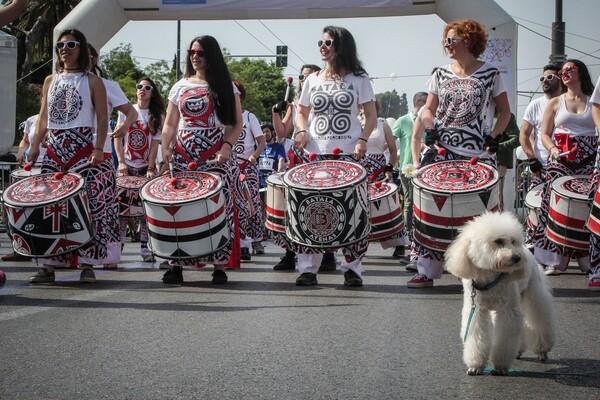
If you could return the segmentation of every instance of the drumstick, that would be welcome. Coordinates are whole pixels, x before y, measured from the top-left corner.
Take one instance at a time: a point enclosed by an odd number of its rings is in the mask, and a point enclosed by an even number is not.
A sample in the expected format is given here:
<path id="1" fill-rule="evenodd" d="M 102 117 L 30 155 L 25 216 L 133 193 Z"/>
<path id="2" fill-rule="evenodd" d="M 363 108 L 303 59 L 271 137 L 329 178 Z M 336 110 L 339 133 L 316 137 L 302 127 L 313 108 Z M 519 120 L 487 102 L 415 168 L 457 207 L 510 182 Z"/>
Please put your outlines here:
<path id="1" fill-rule="evenodd" d="M 557 157 L 558 158 L 570 155 L 573 155 L 577 154 L 578 150 L 577 146 L 575 146 L 568 151 L 563 152 L 558 154 Z"/>
<path id="2" fill-rule="evenodd" d="M 192 171 L 195 171 L 199 166 L 206 165 L 218 164 L 217 160 L 209 160 L 207 161 L 206 161 L 198 163 L 196 162 L 192 162 L 188 163 L 188 169 Z"/>

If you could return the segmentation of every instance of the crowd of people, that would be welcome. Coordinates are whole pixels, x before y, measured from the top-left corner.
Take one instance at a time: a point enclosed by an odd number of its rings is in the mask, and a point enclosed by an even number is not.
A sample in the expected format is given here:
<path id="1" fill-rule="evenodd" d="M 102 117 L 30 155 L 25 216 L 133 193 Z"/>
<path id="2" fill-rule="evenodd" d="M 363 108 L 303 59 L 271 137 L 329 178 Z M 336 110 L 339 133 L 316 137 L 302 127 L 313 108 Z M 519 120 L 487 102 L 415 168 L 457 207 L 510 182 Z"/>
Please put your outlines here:
<path id="1" fill-rule="evenodd" d="M 165 102 L 151 76 L 136 81 L 136 104 L 130 104 L 117 83 L 101 78 L 95 50 L 80 31 L 73 29 L 63 32 L 56 43 L 56 72 L 46 78 L 42 89 L 40 113 L 29 121 L 18 151 L 18 160 L 41 166 L 40 173 L 77 172 L 85 181 L 94 234 L 89 242 L 75 251 L 42 259 L 42 268 L 28 280 L 31 284 L 54 283 L 56 267 L 81 267 L 80 282 L 95 282 L 94 267 L 117 268 L 128 229 L 138 231 L 143 262 L 155 262 L 148 223 L 143 216 L 132 217 L 119 211 L 118 180 L 121 176 L 141 177 L 143 182 L 169 172 L 176 191 L 178 174 L 193 171 L 216 175 L 222 183 L 225 242 L 211 253 L 169 257 L 162 281 L 166 284 L 182 284 L 184 267 L 200 267 L 213 263 L 212 284 L 226 284 L 226 268 L 238 268 L 253 255 L 263 255 L 265 236 L 282 249 L 283 257 L 273 270 L 298 270 L 297 286 L 316 286 L 318 272 L 337 269 L 336 252 L 342 252 L 340 267 L 346 287 L 362 287 L 363 258 L 369 246 L 369 237 L 363 236 L 339 246 L 314 246 L 295 239 L 287 232 L 266 230 L 265 190 L 270 175 L 281 174 L 297 166 L 327 161 L 352 163 L 365 171 L 369 186 L 376 182 L 394 182 L 403 199 L 401 213 L 405 227 L 380 240 L 383 248 L 394 248 L 393 256 L 415 274 L 407 283 L 408 288 L 429 288 L 444 273 L 444 249 L 424 243 L 414 232 L 424 233 L 422 210 L 415 215 L 412 174 L 405 171 L 410 164 L 421 171 L 438 162 L 455 163 L 477 161 L 496 171 L 501 183 L 512 164 L 513 149 L 520 143 L 533 176 L 531 184 L 544 184 L 539 224 L 527 233 L 536 257 L 549 276 L 565 270 L 574 255 L 583 271 L 589 271 L 589 290 L 600 290 L 600 237 L 592 231 L 586 252 L 555 244 L 545 235 L 552 183 L 561 176 L 591 175 L 589 193 L 590 204 L 596 191 L 600 162 L 596 127 L 600 127 L 600 89 L 595 88 L 585 63 L 571 58 L 560 66 L 546 65 L 539 80 L 545 95 L 529 104 L 519 130 L 511 110 L 500 70 L 480 58 L 489 41 L 485 27 L 472 19 L 449 22 L 442 33 L 442 49 L 452 62 L 433 71 L 424 91 L 413 95 L 413 109 L 391 127 L 379 117 L 371 81 L 360 59 L 353 35 L 345 28 L 326 25 L 317 44 L 322 67 L 310 63 L 302 67 L 295 99 L 272 105 L 272 121 L 261 122 L 243 104 L 247 92 L 243 82 L 232 80 L 217 39 L 207 35 L 194 38 L 187 49 L 185 76 L 173 85 Z M 578 149 L 574 157 L 565 157 L 559 145 L 566 141 Z M 113 108 L 120 114 L 112 132 L 108 121 Z M 77 98 L 77 103 L 65 110 L 64 98 Z M 499 203 L 490 210 L 500 211 L 504 208 L 501 185 Z M 113 147 L 118 161 L 113 163 Z M 159 156 L 165 164 L 160 169 Z"/>

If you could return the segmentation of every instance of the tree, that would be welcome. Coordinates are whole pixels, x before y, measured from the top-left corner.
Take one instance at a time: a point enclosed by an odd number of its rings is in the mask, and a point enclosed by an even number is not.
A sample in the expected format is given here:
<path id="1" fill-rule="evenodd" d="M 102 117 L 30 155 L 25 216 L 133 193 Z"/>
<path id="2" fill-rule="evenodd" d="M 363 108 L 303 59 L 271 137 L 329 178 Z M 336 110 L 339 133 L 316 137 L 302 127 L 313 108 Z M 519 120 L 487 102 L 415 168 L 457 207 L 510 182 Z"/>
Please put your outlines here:
<path id="1" fill-rule="evenodd" d="M 400 114 L 398 115 L 402 116 L 408 114 L 409 110 L 409 104 L 408 102 L 406 93 L 403 93 L 400 99 L 400 104 L 399 106 L 400 110 Z"/>
<path id="2" fill-rule="evenodd" d="M 25 13 L 11 25 L 7 26 L 12 30 L 11 34 L 14 34 L 18 40 L 18 69 L 17 73 L 20 78 L 27 75 L 31 72 L 33 64 L 38 60 L 45 62 L 52 59 L 53 53 L 53 31 L 56 25 L 82 1 L 80 0 L 55 0 L 51 1 L 35 0 L 30 0 L 29 5 Z M 7 3 L 11 0 L 2 0 L 2 5 Z M 52 67 L 50 66 L 46 75 L 52 72 Z"/>
<path id="3" fill-rule="evenodd" d="M 287 84 L 283 77 L 283 68 L 277 67 L 273 61 L 268 63 L 263 59 L 254 59 L 244 58 L 236 60 L 227 57 L 229 70 L 233 80 L 238 80 L 243 83 L 247 91 L 247 95 L 242 107 L 254 113 L 260 121 L 271 121 L 271 107 L 279 101 L 283 100 L 286 90 Z M 293 93 L 290 96 L 292 99 Z"/>
<path id="4" fill-rule="evenodd" d="M 176 71 L 171 67 L 169 67 L 169 63 L 165 60 L 161 60 L 148 65 L 144 70 L 144 74 L 149 77 L 153 80 L 160 91 L 162 96 L 166 99 L 168 95 L 170 89 L 176 81 Z"/>
<path id="5" fill-rule="evenodd" d="M 407 107 L 401 108 L 401 99 L 395 89 L 393 91 L 376 94 L 376 99 L 379 105 L 378 117 L 386 118 L 390 117 L 397 118 L 407 113 Z M 403 94 L 404 99 L 406 100 L 406 94 Z"/>

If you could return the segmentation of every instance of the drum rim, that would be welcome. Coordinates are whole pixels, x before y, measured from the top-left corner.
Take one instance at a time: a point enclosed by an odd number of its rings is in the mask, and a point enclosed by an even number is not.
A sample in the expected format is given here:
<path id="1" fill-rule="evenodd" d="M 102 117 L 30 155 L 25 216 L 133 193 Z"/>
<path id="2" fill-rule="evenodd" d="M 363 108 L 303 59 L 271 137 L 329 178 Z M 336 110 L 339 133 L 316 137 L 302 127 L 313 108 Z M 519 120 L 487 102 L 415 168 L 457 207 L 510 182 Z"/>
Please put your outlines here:
<path id="1" fill-rule="evenodd" d="M 420 169 L 413 178 L 412 181 L 414 189 L 419 189 L 427 192 L 434 193 L 448 194 L 453 195 L 470 194 L 493 189 L 500 181 L 497 169 L 487 164 L 480 162 L 477 163 L 478 166 L 483 166 L 491 170 L 494 179 L 479 188 L 467 189 L 469 190 L 463 189 L 454 191 L 448 190 L 443 190 L 427 187 L 419 181 L 419 176 L 424 170 L 424 168 L 429 168 L 435 165 L 439 165 L 443 163 L 450 163 L 460 161 L 468 164 L 469 160 L 449 160 L 447 161 L 442 161 L 430 164 Z"/>
<path id="2" fill-rule="evenodd" d="M 290 189 L 299 190 L 309 192 L 315 192 L 332 191 L 345 189 L 365 182 L 368 176 L 367 170 L 359 163 L 342 160 L 321 160 L 298 165 L 285 172 L 282 178 L 285 185 Z M 309 165 L 313 165 L 320 163 L 330 163 L 332 162 L 350 164 L 359 167 L 362 173 L 361 177 L 353 182 L 337 186 L 316 188 L 303 186 L 295 186 L 295 183 L 289 181 L 289 175 L 295 170 Z"/>
<path id="3" fill-rule="evenodd" d="M 220 176 L 215 173 L 210 172 L 206 171 L 180 171 L 175 173 L 174 172 L 174 177 L 183 174 L 207 174 L 213 176 L 217 181 L 217 185 L 214 190 L 208 193 L 203 196 L 176 202 L 170 201 L 164 201 L 153 199 L 148 199 L 145 195 L 145 188 L 152 182 L 159 179 L 170 179 L 169 175 L 162 175 L 151 179 L 146 182 L 139 190 L 139 195 L 143 202 L 147 202 L 153 204 L 170 206 L 177 205 L 182 205 L 195 202 L 199 200 L 206 199 L 220 192 L 224 187 L 224 180 Z"/>
<path id="4" fill-rule="evenodd" d="M 134 175 L 125 175 L 121 176 L 118 176 L 115 181 L 116 182 L 116 186 L 120 188 L 130 189 L 141 188 L 148 180 L 148 178 L 142 176 Z M 119 183 L 120 180 L 124 180 L 125 179 L 130 179 L 137 180 L 143 182 L 139 187 L 133 187 L 121 185 Z"/>
<path id="5" fill-rule="evenodd" d="M 30 171 L 27 171 L 23 168 L 17 168 L 11 171 L 11 176 L 18 177 L 22 177 L 20 176 L 16 173 L 21 171 L 25 172 L 29 172 L 30 174 L 30 175 L 26 177 L 34 176 L 33 171 L 40 171 L 40 173 L 34 175 L 40 175 L 41 173 L 42 167 L 32 167 Z"/>
<path id="6" fill-rule="evenodd" d="M 2 200 L 4 204 L 14 207 L 31 208 L 36 208 L 42 206 L 44 206 L 66 200 L 81 193 L 85 188 L 85 180 L 82 175 L 75 172 L 68 172 L 66 175 L 73 175 L 77 178 L 79 178 L 78 183 L 75 189 L 67 194 L 60 197 L 42 202 L 32 203 L 26 203 L 7 201 L 6 197 L 13 186 L 21 184 L 27 180 L 32 179 L 39 179 L 46 176 L 53 177 L 55 173 L 47 173 L 35 175 L 22 179 L 8 186 L 2 193 Z"/>
<path id="7" fill-rule="evenodd" d="M 540 205 L 536 206 L 532 205 L 530 201 L 528 201 L 528 198 L 533 197 L 539 197 L 537 196 L 530 196 L 530 194 L 538 190 L 539 186 L 543 190 L 545 183 L 540 183 L 528 191 L 526 195 L 524 200 L 524 204 L 529 208 L 534 209 L 540 208 L 541 206 L 541 200 L 542 196 L 539 196 L 540 201 Z"/>
<path id="8" fill-rule="evenodd" d="M 369 188 L 375 184 L 373 183 L 369 183 L 367 188 L 368 192 L 368 197 L 369 201 L 377 200 L 381 198 L 389 197 L 391 195 L 398 192 L 398 185 L 392 182 L 383 182 L 381 183 L 390 186 L 392 186 L 392 190 L 388 192 L 379 195 L 375 197 L 370 197 L 370 193 Z M 393 187 L 394 186 L 397 188 L 393 189 Z"/>
<path id="9" fill-rule="evenodd" d="M 568 175 L 560 177 L 553 180 L 551 184 L 551 192 L 557 193 L 559 196 L 580 201 L 588 201 L 588 194 L 583 194 L 571 192 L 566 192 L 560 187 L 560 183 L 565 182 L 569 179 L 584 179 L 590 181 L 589 176 L 587 175 Z M 569 196 L 568 194 L 573 194 L 573 196 Z"/>
<path id="10" fill-rule="evenodd" d="M 265 180 L 267 184 L 271 183 L 273 187 L 274 186 L 280 186 L 285 187 L 285 183 L 283 181 L 283 176 L 286 172 L 277 172 L 271 174 L 267 176 Z M 272 182 L 272 181 L 276 179 L 276 176 L 279 176 L 280 181 Z M 273 177 L 273 179 L 270 178 Z"/>

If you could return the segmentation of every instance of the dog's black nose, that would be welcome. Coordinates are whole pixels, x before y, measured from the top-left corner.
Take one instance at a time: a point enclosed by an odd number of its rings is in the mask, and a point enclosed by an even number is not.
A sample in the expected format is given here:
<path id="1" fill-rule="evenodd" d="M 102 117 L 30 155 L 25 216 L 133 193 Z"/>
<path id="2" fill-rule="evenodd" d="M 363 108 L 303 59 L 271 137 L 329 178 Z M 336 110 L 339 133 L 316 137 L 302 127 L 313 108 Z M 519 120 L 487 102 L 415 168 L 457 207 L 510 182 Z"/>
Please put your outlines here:
<path id="1" fill-rule="evenodd" d="M 517 255 L 513 255 L 511 258 L 511 262 L 514 264 L 516 264 L 520 262 L 521 260 L 521 256 Z"/>

